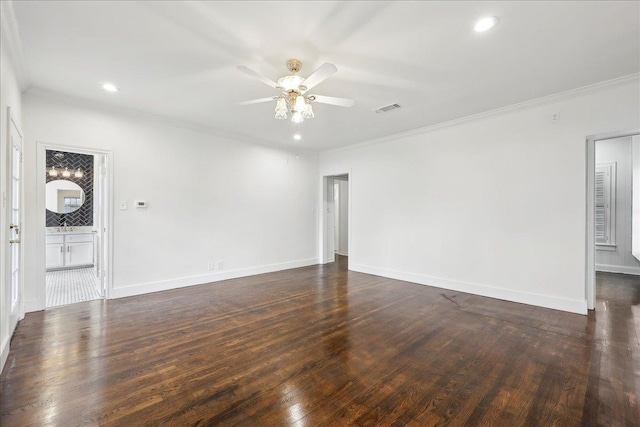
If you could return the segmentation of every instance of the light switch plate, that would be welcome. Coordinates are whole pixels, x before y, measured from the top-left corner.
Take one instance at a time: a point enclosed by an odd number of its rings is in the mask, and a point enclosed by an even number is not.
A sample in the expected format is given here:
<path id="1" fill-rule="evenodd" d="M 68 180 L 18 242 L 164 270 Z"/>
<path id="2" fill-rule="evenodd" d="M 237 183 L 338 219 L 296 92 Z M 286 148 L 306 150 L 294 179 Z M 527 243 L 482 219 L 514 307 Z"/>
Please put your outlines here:
<path id="1" fill-rule="evenodd" d="M 127 210 L 127 202 L 125 201 L 121 201 L 120 204 L 120 210 Z"/>

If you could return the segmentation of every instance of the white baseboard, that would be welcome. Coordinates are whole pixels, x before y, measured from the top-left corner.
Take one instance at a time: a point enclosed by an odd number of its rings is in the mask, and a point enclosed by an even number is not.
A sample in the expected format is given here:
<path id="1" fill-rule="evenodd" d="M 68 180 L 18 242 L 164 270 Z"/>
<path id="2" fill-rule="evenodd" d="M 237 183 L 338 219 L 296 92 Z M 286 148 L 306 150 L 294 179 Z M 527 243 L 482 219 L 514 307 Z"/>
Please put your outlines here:
<path id="1" fill-rule="evenodd" d="M 273 272 L 319 264 L 318 258 L 309 259 L 268 265 L 248 268 L 180 278 L 162 281 L 143 283 L 121 287 L 114 288 L 110 294 L 111 298 L 120 298 L 185 287 L 232 279 Z"/>
<path id="2" fill-rule="evenodd" d="M 336 251 L 335 253 L 342 256 L 348 256 L 348 253 L 346 252 Z"/>
<path id="3" fill-rule="evenodd" d="M 349 269 L 355 271 L 430 286 L 452 290 L 499 299 L 514 302 L 554 309 L 564 311 L 581 314 L 587 314 L 587 300 L 573 300 L 544 295 L 512 290 L 441 278 L 437 278 L 419 274 L 409 273 L 357 264 L 350 264 Z"/>
<path id="4" fill-rule="evenodd" d="M 24 300 L 24 305 L 25 313 L 28 313 L 42 310 L 42 308 L 39 308 L 38 303 L 37 305 L 37 300 L 33 299 L 29 300 Z"/>
<path id="5" fill-rule="evenodd" d="M 618 273 L 634 275 L 640 275 L 640 268 L 636 267 L 621 266 L 617 265 L 596 264 L 595 269 L 597 271 L 614 273 Z"/>
<path id="6" fill-rule="evenodd" d="M 13 333 L 5 337 L 2 341 L 0 349 L 0 373 L 2 373 L 4 367 L 9 355 L 10 348 L 9 343 L 10 345 L 10 339 Z"/>

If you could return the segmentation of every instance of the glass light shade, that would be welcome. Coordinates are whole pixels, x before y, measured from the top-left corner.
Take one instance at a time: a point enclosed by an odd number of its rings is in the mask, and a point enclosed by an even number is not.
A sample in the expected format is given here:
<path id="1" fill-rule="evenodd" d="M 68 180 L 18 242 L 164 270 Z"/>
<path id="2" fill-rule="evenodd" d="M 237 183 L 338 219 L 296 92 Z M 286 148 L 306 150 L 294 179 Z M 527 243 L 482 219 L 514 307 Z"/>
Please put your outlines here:
<path id="1" fill-rule="evenodd" d="M 298 90 L 299 85 L 304 81 L 304 78 L 296 75 L 289 75 L 280 78 L 277 82 L 278 85 L 288 91 L 291 90 Z"/>
<path id="2" fill-rule="evenodd" d="M 64 172 L 63 170 L 62 172 L 62 176 L 66 178 L 70 177 L 71 175 L 70 170 L 69 172 L 68 168 L 65 168 Z"/>
<path id="3" fill-rule="evenodd" d="M 314 116 L 314 114 L 311 103 L 307 103 L 305 106 L 304 110 L 302 112 L 302 117 L 307 119 L 315 117 Z"/>
<path id="4" fill-rule="evenodd" d="M 58 171 L 54 168 L 56 167 L 51 167 L 51 168 L 48 173 L 50 177 L 57 177 L 58 175 Z"/>
<path id="5" fill-rule="evenodd" d="M 296 112 L 300 112 L 304 111 L 306 105 L 304 96 L 300 95 L 299 95 L 296 97 L 295 106 L 294 108 Z"/>
<path id="6" fill-rule="evenodd" d="M 275 110 L 277 112 L 286 112 L 287 110 L 286 102 L 284 98 L 283 97 L 279 97 L 277 100 Z"/>
<path id="7" fill-rule="evenodd" d="M 278 119 L 286 119 L 287 117 L 287 111 L 286 101 L 283 97 L 279 97 L 277 100 L 275 110 L 275 118 Z"/>
<path id="8" fill-rule="evenodd" d="M 84 175 L 83 171 L 79 168 L 75 171 L 74 176 L 77 178 L 82 178 Z"/>
<path id="9" fill-rule="evenodd" d="M 304 120 L 302 116 L 302 113 L 298 111 L 299 112 L 295 112 L 292 117 L 292 122 L 296 123 L 300 123 Z"/>

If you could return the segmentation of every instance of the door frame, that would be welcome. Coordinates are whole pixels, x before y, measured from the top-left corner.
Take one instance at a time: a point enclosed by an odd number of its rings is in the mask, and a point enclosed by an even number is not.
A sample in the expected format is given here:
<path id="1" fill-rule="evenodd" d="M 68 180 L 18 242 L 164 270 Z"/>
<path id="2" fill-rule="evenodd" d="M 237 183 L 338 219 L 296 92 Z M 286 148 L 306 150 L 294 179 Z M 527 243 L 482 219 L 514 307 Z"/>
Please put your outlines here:
<path id="1" fill-rule="evenodd" d="M 95 156 L 106 155 L 106 172 L 104 179 L 107 187 L 104 210 L 107 216 L 105 222 L 107 229 L 103 234 L 106 250 L 101 250 L 101 264 L 104 268 L 104 299 L 111 299 L 113 294 L 113 183 L 113 150 L 108 150 L 92 147 L 50 143 L 37 140 L 36 203 L 36 248 L 37 259 L 36 264 L 37 268 L 36 275 L 36 298 L 37 310 L 44 310 L 46 306 L 46 260 L 45 256 L 46 234 L 46 208 L 45 204 L 46 186 L 46 150 L 64 151 Z"/>
<path id="2" fill-rule="evenodd" d="M 320 263 L 325 264 L 330 263 L 335 261 L 334 245 L 330 243 L 334 241 L 334 229 L 331 227 L 335 213 L 329 210 L 333 207 L 335 208 L 333 201 L 333 185 L 334 177 L 347 175 L 348 184 L 348 231 L 347 235 L 349 252 L 348 263 L 348 269 L 350 269 L 352 256 L 354 252 L 352 228 L 352 222 L 353 212 L 352 208 L 353 192 L 353 174 L 351 170 L 347 170 L 323 175 L 321 179 L 321 199 L 320 203 L 321 209 L 321 215 L 319 219 L 320 224 L 319 243 Z"/>
<path id="3" fill-rule="evenodd" d="M 640 134 L 640 129 L 633 129 L 633 130 L 610 132 L 588 136 L 586 139 L 586 221 L 585 236 L 586 245 L 585 264 L 586 268 L 585 275 L 585 293 L 588 310 L 595 310 L 595 278 L 596 280 L 595 261 L 596 248 L 595 241 L 595 156 L 596 142 L 599 141 L 637 135 Z"/>
<path id="4" fill-rule="evenodd" d="M 3 283 L 6 283 L 7 288 L 2 290 L 3 295 L 2 306 L 2 310 L 7 310 L 7 318 L 9 334 L 8 339 L 12 335 L 17 324 L 25 316 L 24 295 L 24 232 L 23 227 L 25 223 L 24 170 L 24 164 L 22 160 L 24 149 L 24 137 L 12 113 L 11 107 L 7 107 L 7 116 L 6 179 L 7 186 L 5 195 L 6 199 L 6 203 L 4 207 L 4 216 L 5 220 L 3 226 L 7 231 L 12 220 L 11 210 L 13 193 L 12 188 L 12 169 L 13 145 L 11 139 L 12 126 L 20 137 L 20 150 L 21 158 L 20 177 L 19 204 L 20 208 L 19 233 L 20 237 L 19 256 L 18 303 L 15 326 L 11 324 L 12 314 L 10 291 L 12 285 L 11 280 L 11 253 L 9 241 L 12 238 L 11 233 L 6 234 L 6 254 L 4 254 L 5 275 L 2 279 Z"/>

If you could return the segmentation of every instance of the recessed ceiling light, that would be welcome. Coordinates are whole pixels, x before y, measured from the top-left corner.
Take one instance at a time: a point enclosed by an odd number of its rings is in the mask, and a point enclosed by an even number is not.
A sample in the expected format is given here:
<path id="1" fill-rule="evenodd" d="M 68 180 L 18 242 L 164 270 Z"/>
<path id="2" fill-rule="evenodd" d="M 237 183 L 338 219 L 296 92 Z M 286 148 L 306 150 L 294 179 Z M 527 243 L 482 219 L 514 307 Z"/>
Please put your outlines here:
<path id="1" fill-rule="evenodd" d="M 497 17 L 493 16 L 488 16 L 490 17 L 485 17 L 478 20 L 475 25 L 474 28 L 476 32 L 484 32 L 492 28 L 496 25 L 498 21 Z"/>
<path id="2" fill-rule="evenodd" d="M 296 134 L 293 136 L 294 140 L 301 140 L 301 138 L 302 138 L 300 134 Z"/>
<path id="3" fill-rule="evenodd" d="M 111 92 L 115 92 L 119 91 L 119 88 L 112 83 L 104 83 L 103 86 L 102 86 L 105 91 Z"/>

